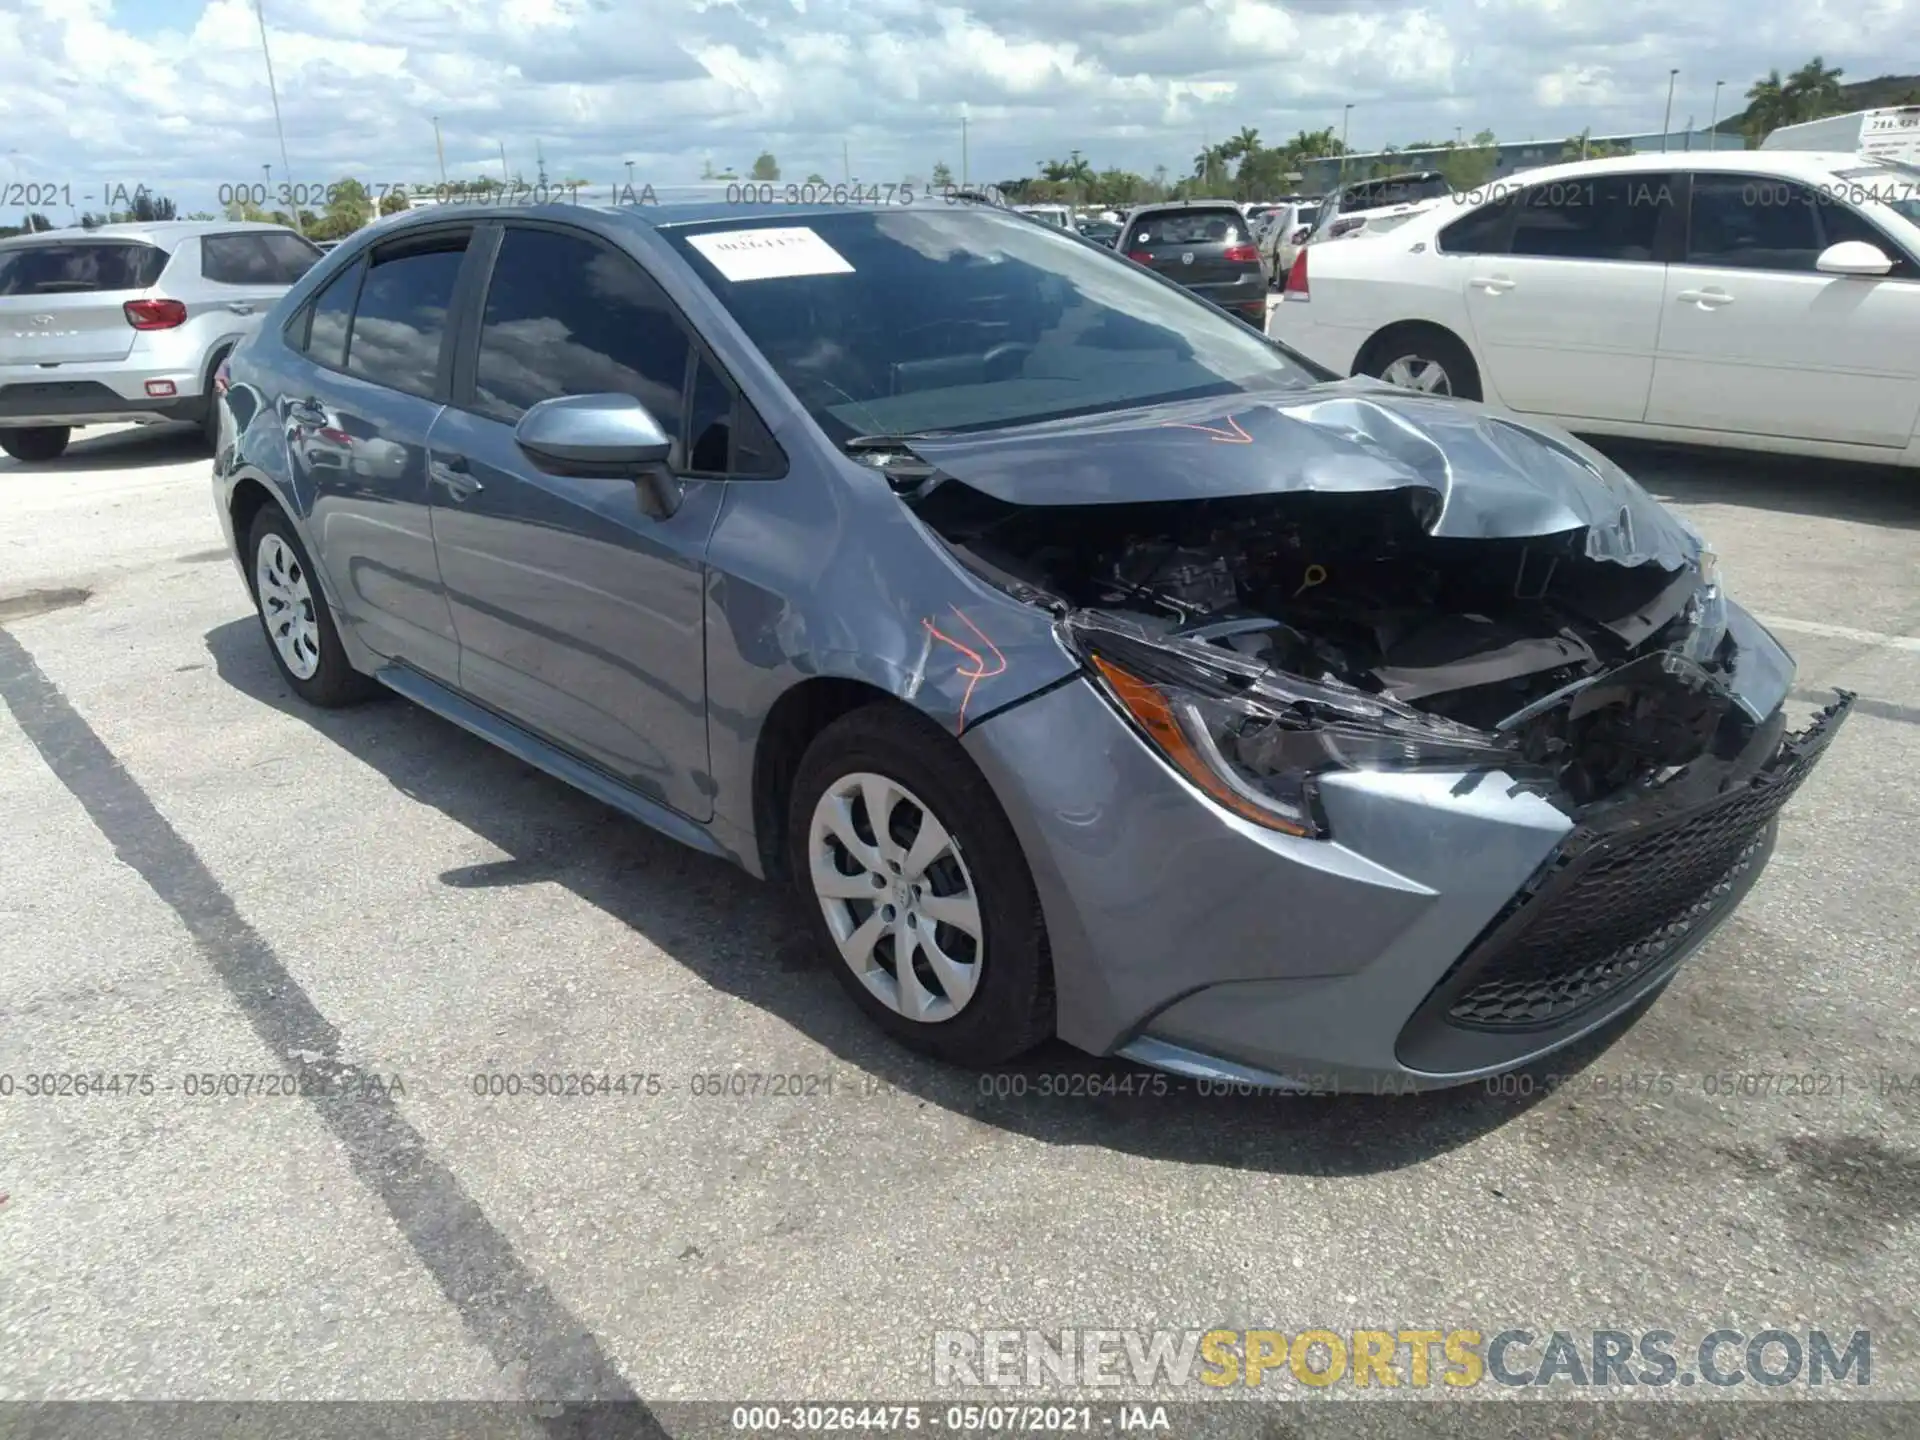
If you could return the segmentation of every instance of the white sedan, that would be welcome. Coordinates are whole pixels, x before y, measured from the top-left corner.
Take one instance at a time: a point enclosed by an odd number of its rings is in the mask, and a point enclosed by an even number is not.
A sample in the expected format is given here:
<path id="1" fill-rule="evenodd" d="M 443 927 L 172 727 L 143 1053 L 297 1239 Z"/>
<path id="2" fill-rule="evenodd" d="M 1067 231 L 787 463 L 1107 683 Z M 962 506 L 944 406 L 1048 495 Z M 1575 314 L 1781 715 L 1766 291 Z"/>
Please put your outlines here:
<path id="1" fill-rule="evenodd" d="M 1332 370 L 1494 404 L 1575 430 L 1920 466 L 1920 168 L 1854 155 L 1753 151 L 1633 156 L 1541 168 L 1457 197 L 1384 233 L 1300 250 L 1268 321 L 1271 336 Z"/>

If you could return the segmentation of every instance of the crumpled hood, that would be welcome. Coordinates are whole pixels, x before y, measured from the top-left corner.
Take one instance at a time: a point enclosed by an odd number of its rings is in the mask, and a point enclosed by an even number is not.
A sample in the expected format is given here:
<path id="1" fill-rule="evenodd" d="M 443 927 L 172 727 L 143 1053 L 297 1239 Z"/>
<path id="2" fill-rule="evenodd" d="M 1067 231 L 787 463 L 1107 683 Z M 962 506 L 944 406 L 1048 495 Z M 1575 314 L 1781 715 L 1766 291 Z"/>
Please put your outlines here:
<path id="1" fill-rule="evenodd" d="M 1696 561 L 1701 547 L 1694 533 L 1603 455 L 1555 428 L 1519 421 L 1472 403 L 1421 394 L 1357 378 L 1293 391 L 1179 402 L 994 432 L 915 440 L 911 450 L 946 475 L 1004 502 L 1039 507 L 1196 500 L 1267 494 L 1422 491 L 1431 534 L 1452 538 L 1522 538 L 1584 531 L 1587 556 L 1629 565 L 1653 562 L 1674 570 Z"/>

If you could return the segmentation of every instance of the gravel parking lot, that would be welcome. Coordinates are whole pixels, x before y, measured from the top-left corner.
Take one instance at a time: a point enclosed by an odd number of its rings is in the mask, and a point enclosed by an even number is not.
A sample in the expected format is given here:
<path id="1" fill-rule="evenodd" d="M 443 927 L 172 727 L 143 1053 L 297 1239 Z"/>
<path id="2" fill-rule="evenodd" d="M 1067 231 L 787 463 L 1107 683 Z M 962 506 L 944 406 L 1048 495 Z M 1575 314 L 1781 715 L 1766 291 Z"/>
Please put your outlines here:
<path id="1" fill-rule="evenodd" d="M 1863 698 L 1824 764 L 1793 801 L 1773 866 L 1737 917 L 1637 1021 L 1549 1067 L 1525 1093 L 1327 1099 L 1039 1094 L 1061 1072 L 1129 1075 L 1058 1047 L 1021 1066 L 1025 1095 L 909 1057 L 870 1030 L 807 951 L 781 895 L 650 833 L 398 699 L 322 715 L 283 690 L 211 511 L 208 463 L 189 433 L 87 431 L 56 464 L 0 469 L 0 1074 L 19 1078 L 0 1113 L 0 1399 L 929 1398 L 935 1331 L 1017 1327 L 1622 1329 L 1871 1331 L 1874 1396 L 1920 1395 L 1920 999 L 1914 866 L 1920 847 L 1920 476 L 1623 446 L 1612 453 L 1714 539 L 1731 586 L 1797 652 L 1803 714 L 1845 685 Z M 482 1097 L 476 1075 L 632 1074 L 627 1095 Z M 24 1076 L 53 1072 L 152 1077 L 151 1093 L 28 1096 Z M 292 1068 L 338 1078 L 330 1094 L 188 1094 Z M 729 1075 L 808 1077 L 793 1095 Z"/>

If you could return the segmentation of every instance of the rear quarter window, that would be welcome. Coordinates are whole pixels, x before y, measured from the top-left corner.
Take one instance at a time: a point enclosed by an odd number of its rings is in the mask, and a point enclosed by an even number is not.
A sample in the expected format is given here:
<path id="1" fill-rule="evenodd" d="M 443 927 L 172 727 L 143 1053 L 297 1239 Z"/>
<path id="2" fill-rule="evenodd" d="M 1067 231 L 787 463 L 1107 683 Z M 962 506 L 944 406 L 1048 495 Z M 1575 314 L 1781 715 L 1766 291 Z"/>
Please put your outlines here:
<path id="1" fill-rule="evenodd" d="M 168 260 L 168 252 L 144 242 L 77 240 L 69 242 L 45 243 L 0 250 L 0 297 L 144 290 L 156 283 Z"/>

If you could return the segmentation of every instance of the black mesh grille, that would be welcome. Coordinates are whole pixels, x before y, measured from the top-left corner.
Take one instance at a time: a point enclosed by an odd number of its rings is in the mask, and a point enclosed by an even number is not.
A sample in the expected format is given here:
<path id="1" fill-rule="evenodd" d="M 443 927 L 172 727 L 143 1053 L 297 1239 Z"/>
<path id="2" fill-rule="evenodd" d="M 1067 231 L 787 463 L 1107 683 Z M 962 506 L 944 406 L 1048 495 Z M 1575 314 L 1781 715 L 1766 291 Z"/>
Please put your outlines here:
<path id="1" fill-rule="evenodd" d="M 1541 882 L 1514 900 L 1439 987 L 1449 1024 L 1477 1030 L 1531 1030 L 1556 1026 L 1659 967 L 1734 896 L 1747 872 L 1762 859 L 1773 820 L 1813 767 L 1846 708 L 1844 703 L 1824 715 L 1755 780 L 1690 812 L 1646 826 L 1625 826 L 1601 836 L 1575 831 Z"/>

